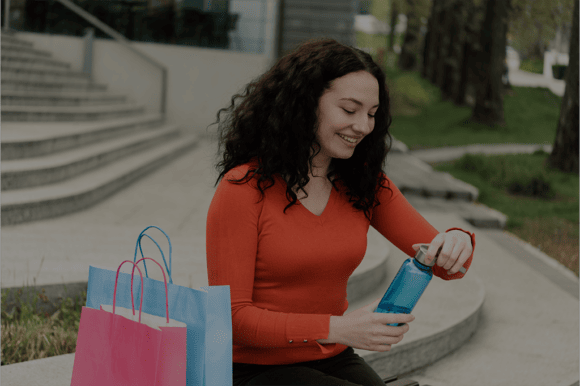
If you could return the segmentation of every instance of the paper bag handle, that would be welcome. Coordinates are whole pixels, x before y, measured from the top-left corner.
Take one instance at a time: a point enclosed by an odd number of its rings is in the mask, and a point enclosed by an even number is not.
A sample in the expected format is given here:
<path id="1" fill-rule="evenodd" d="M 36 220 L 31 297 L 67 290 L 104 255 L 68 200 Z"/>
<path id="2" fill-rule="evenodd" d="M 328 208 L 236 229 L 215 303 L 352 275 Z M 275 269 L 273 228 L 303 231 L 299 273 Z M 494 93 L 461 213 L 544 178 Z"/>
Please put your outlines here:
<path id="1" fill-rule="evenodd" d="M 146 236 L 155 243 L 159 250 L 161 254 L 165 266 L 169 276 L 169 283 L 173 284 L 172 277 L 172 247 L 170 239 L 166 232 L 165 232 L 160 228 L 156 226 L 148 226 L 139 234 L 136 245 L 134 256 L 134 262 L 136 262 L 137 256 L 137 249 L 139 249 L 141 254 L 142 258 L 144 257 L 141 244 L 141 239 Z M 162 249 L 156 241 L 152 237 L 145 233 L 149 228 L 155 228 L 162 232 L 166 237 L 168 242 L 169 248 L 169 268 Z M 147 267 L 144 261 L 145 276 L 148 277 Z"/>
<path id="2" fill-rule="evenodd" d="M 133 267 L 131 279 L 131 293 L 132 307 L 133 315 L 135 315 L 134 299 L 133 294 L 133 279 L 134 269 L 137 268 L 139 272 L 141 279 L 141 295 L 139 311 L 139 324 L 141 321 L 141 313 L 143 298 L 143 278 L 142 274 L 140 270 L 135 263 L 128 260 L 121 262 L 117 270 L 114 290 L 113 307 L 112 313 L 115 314 L 116 296 L 118 280 L 120 270 L 123 264 L 128 263 L 133 264 Z"/>
<path id="3" fill-rule="evenodd" d="M 168 301 L 168 295 L 167 282 L 165 274 L 165 272 L 162 267 L 157 261 L 153 259 L 148 257 L 144 257 L 137 261 L 134 265 L 132 276 L 133 276 L 135 267 L 136 268 L 138 268 L 138 263 L 145 260 L 150 260 L 154 262 L 158 265 L 161 270 L 162 274 L 163 273 L 165 289 L 166 299 L 166 319 L 168 324 L 169 322 Z"/>

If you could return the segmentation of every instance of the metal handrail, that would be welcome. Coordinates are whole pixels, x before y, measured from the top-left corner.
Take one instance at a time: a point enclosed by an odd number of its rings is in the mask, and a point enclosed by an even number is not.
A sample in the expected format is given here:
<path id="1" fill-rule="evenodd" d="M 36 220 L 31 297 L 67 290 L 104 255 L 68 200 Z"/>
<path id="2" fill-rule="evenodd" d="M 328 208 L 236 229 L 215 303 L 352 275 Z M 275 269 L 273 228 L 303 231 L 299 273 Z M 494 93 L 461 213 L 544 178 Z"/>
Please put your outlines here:
<path id="1" fill-rule="evenodd" d="M 61 4 L 77 14 L 96 27 L 115 39 L 117 42 L 135 53 L 143 59 L 157 67 L 162 71 L 162 85 L 161 108 L 161 113 L 164 118 L 166 114 L 167 82 L 167 68 L 146 54 L 132 46 L 129 40 L 119 33 L 80 7 L 68 0 L 56 0 Z"/>

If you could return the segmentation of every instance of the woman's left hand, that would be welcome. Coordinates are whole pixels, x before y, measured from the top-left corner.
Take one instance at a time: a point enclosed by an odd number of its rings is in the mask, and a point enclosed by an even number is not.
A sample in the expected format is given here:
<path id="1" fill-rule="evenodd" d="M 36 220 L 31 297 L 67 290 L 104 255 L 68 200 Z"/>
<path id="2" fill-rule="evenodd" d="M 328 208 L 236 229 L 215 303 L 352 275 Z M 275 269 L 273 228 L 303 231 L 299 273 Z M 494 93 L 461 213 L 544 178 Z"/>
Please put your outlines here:
<path id="1" fill-rule="evenodd" d="M 431 262 L 437 255 L 437 265 L 446 270 L 449 275 L 455 274 L 469 258 L 472 254 L 473 248 L 470 235 L 465 232 L 457 230 L 453 230 L 448 232 L 438 234 L 432 241 L 428 247 L 426 262 Z M 415 251 L 419 250 L 421 244 L 415 244 L 412 246 Z M 437 254 L 440 249 L 439 255 Z"/>

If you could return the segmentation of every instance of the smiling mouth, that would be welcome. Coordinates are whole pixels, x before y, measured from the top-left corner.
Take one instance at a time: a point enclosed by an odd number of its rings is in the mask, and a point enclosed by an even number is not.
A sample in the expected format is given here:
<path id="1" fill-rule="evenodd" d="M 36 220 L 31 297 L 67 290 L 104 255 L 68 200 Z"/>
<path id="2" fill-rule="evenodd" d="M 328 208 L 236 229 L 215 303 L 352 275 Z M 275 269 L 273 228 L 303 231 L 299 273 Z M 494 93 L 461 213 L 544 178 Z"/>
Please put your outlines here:
<path id="1" fill-rule="evenodd" d="M 346 141 L 352 144 L 354 144 L 358 142 L 358 139 L 350 137 L 344 136 L 346 135 L 338 134 L 338 136 L 339 136 Z"/>

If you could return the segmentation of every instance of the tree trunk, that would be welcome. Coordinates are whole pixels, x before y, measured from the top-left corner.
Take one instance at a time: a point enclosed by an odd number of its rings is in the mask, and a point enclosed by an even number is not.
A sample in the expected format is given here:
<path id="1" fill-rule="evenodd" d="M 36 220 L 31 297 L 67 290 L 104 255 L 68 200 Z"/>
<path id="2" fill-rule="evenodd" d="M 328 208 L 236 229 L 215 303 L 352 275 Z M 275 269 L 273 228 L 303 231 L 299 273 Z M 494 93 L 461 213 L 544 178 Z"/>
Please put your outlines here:
<path id="1" fill-rule="evenodd" d="M 427 30 L 423 45 L 423 56 L 421 72 L 421 76 L 424 78 L 430 79 L 431 75 L 432 63 L 433 48 L 435 44 L 433 40 L 434 35 L 433 31 L 435 27 L 435 13 L 438 0 L 432 0 L 430 15 L 428 19 Z"/>
<path id="2" fill-rule="evenodd" d="M 389 52 L 393 52 L 393 49 L 395 41 L 395 28 L 397 24 L 398 20 L 398 12 L 399 14 L 397 0 L 391 0 L 390 23 L 390 25 L 391 31 L 390 31 L 388 47 Z"/>
<path id="3" fill-rule="evenodd" d="M 458 47 L 461 43 L 461 21 L 462 15 L 459 14 L 461 5 L 464 1 L 458 0 L 453 0 L 449 2 L 449 21 L 447 33 L 447 52 L 443 64 L 443 71 L 441 83 L 441 96 L 445 99 L 454 99 L 455 89 L 458 81 L 459 73 L 459 63 L 461 54 L 460 50 L 464 47 Z"/>
<path id="4" fill-rule="evenodd" d="M 578 1 L 575 0 L 572 24 L 572 31 L 570 40 L 569 63 L 567 68 L 565 93 L 562 102 L 557 132 L 552 152 L 548 160 L 549 165 L 562 171 L 579 173 L 579 82 L 579 40 L 578 31 L 579 27 L 578 20 L 579 16 Z"/>
<path id="5" fill-rule="evenodd" d="M 445 60 L 444 67 L 443 83 L 441 89 L 443 98 L 448 99 L 455 100 L 457 94 L 459 89 L 459 84 L 461 77 L 461 66 L 463 63 L 463 54 L 465 35 L 464 21 L 468 14 L 464 14 L 465 0 L 454 0 L 450 5 L 451 16 L 448 34 L 449 36 L 449 42 L 448 53 Z"/>
<path id="6" fill-rule="evenodd" d="M 442 6 L 439 22 L 441 32 L 438 37 L 437 44 L 437 51 L 433 77 L 432 76 L 433 83 L 437 85 L 442 90 L 445 86 L 446 80 L 445 71 L 449 54 L 449 47 L 452 39 L 449 32 L 451 23 L 453 16 L 452 4 L 453 0 L 444 0 Z"/>
<path id="7" fill-rule="evenodd" d="M 506 38 L 508 14 L 511 0 L 487 0 L 486 7 L 486 14 L 480 37 L 481 48 L 477 55 L 475 84 L 476 92 L 476 100 L 471 120 L 491 126 L 505 126 L 503 103 L 503 88 L 502 77 L 506 46 Z"/>
<path id="8" fill-rule="evenodd" d="M 398 64 L 401 69 L 407 71 L 415 70 L 417 63 L 417 57 L 420 47 L 420 34 L 421 22 L 417 12 L 417 0 L 407 0 L 407 26 L 401 51 L 399 58 Z"/>
<path id="9" fill-rule="evenodd" d="M 442 9 L 441 5 L 443 0 L 433 0 L 432 2 L 431 13 L 428 25 L 428 32 L 429 38 L 425 40 L 426 48 L 425 46 L 426 56 L 423 62 L 423 66 L 425 75 L 425 78 L 430 80 L 434 84 L 434 69 L 435 69 L 439 37 L 441 34 L 439 22 L 441 9 Z"/>

